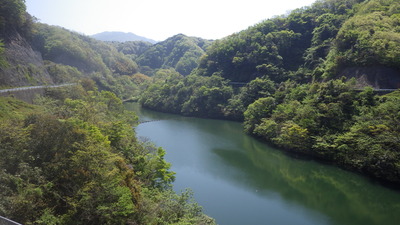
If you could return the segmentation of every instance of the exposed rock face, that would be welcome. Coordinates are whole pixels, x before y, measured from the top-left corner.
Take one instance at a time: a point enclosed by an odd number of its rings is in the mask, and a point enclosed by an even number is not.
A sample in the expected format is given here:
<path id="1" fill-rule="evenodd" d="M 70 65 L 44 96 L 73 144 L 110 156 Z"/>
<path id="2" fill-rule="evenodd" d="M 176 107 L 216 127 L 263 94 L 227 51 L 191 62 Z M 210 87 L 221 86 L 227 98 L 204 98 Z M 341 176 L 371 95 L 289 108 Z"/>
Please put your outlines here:
<path id="1" fill-rule="evenodd" d="M 28 86 L 32 85 L 53 84 L 53 82 L 44 65 L 43 60 L 39 52 L 35 52 L 27 41 L 17 33 L 5 43 L 5 55 L 9 65 L 5 68 L 0 68 L 0 86 Z"/>
<path id="2" fill-rule="evenodd" d="M 356 78 L 357 82 L 357 87 L 362 88 L 362 87 L 371 86 L 377 89 L 395 89 L 400 88 L 400 71 L 396 69 L 382 66 L 373 66 L 371 67 L 350 67 L 345 69 L 341 72 L 339 77 L 344 76 L 348 78 Z"/>

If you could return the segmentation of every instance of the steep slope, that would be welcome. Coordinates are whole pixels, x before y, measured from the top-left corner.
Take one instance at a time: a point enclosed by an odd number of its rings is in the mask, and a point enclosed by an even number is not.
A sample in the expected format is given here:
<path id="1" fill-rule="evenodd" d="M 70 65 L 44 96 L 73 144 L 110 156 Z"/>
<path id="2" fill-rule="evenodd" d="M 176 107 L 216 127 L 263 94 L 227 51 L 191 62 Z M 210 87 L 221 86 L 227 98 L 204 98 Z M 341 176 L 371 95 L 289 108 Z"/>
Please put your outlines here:
<path id="1" fill-rule="evenodd" d="M 355 0 L 321 0 L 308 7 L 295 10 L 288 15 L 269 19 L 245 30 L 214 42 L 201 60 L 197 71 L 198 75 L 210 76 L 215 73 L 233 81 L 248 82 L 256 78 L 268 75 L 274 82 L 280 82 L 289 78 L 300 81 L 306 81 L 312 78 L 321 79 L 331 79 L 343 76 L 356 78 L 360 86 L 370 85 L 379 88 L 391 88 L 399 86 L 400 72 L 400 36 L 398 27 L 400 27 L 400 2 L 393 0 L 384 1 L 376 0 L 371 1 Z M 387 80 L 393 80 L 394 84 L 388 84 Z"/>
<path id="2" fill-rule="evenodd" d="M 0 38 L 0 87 L 5 88 L 19 86 L 27 86 L 49 84 L 55 84 L 76 82 L 84 78 L 92 78 L 102 90 L 107 90 L 112 91 L 120 97 L 124 99 L 132 98 L 139 91 L 134 76 L 138 71 L 138 66 L 131 58 L 118 51 L 111 43 L 107 43 L 90 38 L 67 30 L 63 28 L 34 22 L 30 20 L 29 27 L 22 30 L 17 27 L 12 27 L 8 30 L 2 33 L 3 42 Z M 27 20 L 32 18 L 27 14 L 24 14 Z"/>
<path id="3" fill-rule="evenodd" d="M 53 81 L 47 71 L 40 53 L 32 49 L 30 45 L 26 40 L 26 39 L 17 33 L 11 36 L 5 44 L 5 49 L 4 54 L 6 61 L 6 65 L 0 67 L 0 86 L 27 86 L 31 85 L 52 84 Z"/>
<path id="4" fill-rule="evenodd" d="M 27 40 L 30 38 L 31 29 L 33 21 L 31 16 L 25 12 L 26 8 L 24 2 L 20 0 L 14 1 L 2 1 L 0 5 L 0 42 L 5 43 L 0 58 L 0 86 L 6 87 L 9 86 L 20 86 L 44 84 L 51 84 L 52 81 L 44 66 L 40 53 L 33 51 L 33 50 Z"/>
<path id="5" fill-rule="evenodd" d="M 336 38 L 335 43 L 328 56 L 325 66 L 325 77 L 350 76 L 354 76 L 365 79 L 371 85 L 377 88 L 400 88 L 400 2 L 395 0 L 390 0 L 384 1 L 374 0 L 361 5 L 354 16 L 347 20 L 340 29 Z"/>
<path id="6" fill-rule="evenodd" d="M 42 52 L 44 59 L 57 63 L 75 67 L 82 72 L 87 73 L 99 72 L 105 74 L 110 72 L 119 74 L 130 75 L 136 73 L 137 69 L 137 65 L 132 60 L 120 53 L 112 46 L 105 43 L 67 30 L 62 28 L 38 23 L 35 27 L 36 30 L 33 39 L 33 44 L 35 48 Z"/>
<path id="7" fill-rule="evenodd" d="M 148 42 L 152 44 L 155 44 L 157 41 L 141 36 L 137 35 L 133 33 L 117 32 L 111 32 L 107 31 L 105 32 L 100 33 L 96 34 L 90 36 L 93 38 L 102 41 L 106 41 L 111 42 L 115 41 L 118 42 L 137 41 L 141 41 Z"/>
<path id="8" fill-rule="evenodd" d="M 67 30 L 59 27 L 39 23 L 35 23 L 33 19 L 26 11 L 24 1 L 20 0 L 10 1 L 6 0 L 0 6 L 0 19 L 1 23 L 0 30 L 0 50 L 0 86 L 6 87 L 15 86 L 23 86 L 47 84 L 71 82 L 84 77 L 95 77 L 100 81 L 108 83 L 122 75 L 132 75 L 138 72 L 138 66 L 132 59 L 119 52 L 114 46 Z"/>
<path id="9" fill-rule="evenodd" d="M 134 74 L 138 73 L 138 66 L 131 58 L 118 51 L 113 44 L 100 41 L 94 39 L 59 27 L 36 23 L 32 40 L 34 48 L 42 53 L 47 70 L 50 74 L 54 81 L 62 83 L 69 82 L 74 82 L 83 78 L 92 78 L 102 90 L 108 90 L 113 92 L 121 98 L 126 99 L 132 98 L 139 90 L 135 82 Z"/>
<path id="10" fill-rule="evenodd" d="M 215 73 L 219 73 L 224 77 L 233 81 L 247 82 L 259 77 L 267 75 L 273 80 L 279 82 L 286 80 L 290 77 L 296 79 L 303 79 L 305 74 L 300 68 L 311 70 L 317 65 L 321 63 L 329 50 L 331 42 L 344 20 L 349 17 L 353 6 L 360 1 L 354 0 L 339 1 L 335 0 L 328 0 L 326 1 L 318 1 L 310 7 L 306 7 L 294 10 L 289 15 L 272 18 L 248 28 L 248 29 L 227 37 L 214 43 L 209 49 L 206 56 L 202 58 L 198 71 L 198 75 L 203 75 L 210 76 Z M 300 74 L 296 74 L 299 70 Z"/>

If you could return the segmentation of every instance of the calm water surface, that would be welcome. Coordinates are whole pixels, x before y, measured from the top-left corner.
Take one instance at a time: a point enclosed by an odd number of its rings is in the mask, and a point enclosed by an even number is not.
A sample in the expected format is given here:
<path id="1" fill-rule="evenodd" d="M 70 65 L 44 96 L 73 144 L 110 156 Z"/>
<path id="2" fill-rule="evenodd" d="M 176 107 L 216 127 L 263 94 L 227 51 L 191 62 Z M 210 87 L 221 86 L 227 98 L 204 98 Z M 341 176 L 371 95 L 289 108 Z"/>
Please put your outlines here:
<path id="1" fill-rule="evenodd" d="M 365 178 L 332 166 L 320 164 L 311 160 L 297 159 L 265 144 L 243 133 L 241 124 L 235 122 L 204 119 L 190 118 L 144 110 L 134 103 L 128 103 L 127 108 L 137 112 L 141 121 L 154 121 L 140 124 L 136 129 L 137 135 L 149 139 L 166 150 L 166 160 L 172 163 L 172 170 L 177 173 L 174 188 L 176 192 L 189 188 L 193 189 L 196 201 L 204 207 L 205 213 L 216 219 L 217 223 L 223 225 L 261 225 L 265 224 L 278 225 L 304 225 L 308 224 L 323 225 L 400 225 L 400 192 L 389 189 L 373 183 Z"/>

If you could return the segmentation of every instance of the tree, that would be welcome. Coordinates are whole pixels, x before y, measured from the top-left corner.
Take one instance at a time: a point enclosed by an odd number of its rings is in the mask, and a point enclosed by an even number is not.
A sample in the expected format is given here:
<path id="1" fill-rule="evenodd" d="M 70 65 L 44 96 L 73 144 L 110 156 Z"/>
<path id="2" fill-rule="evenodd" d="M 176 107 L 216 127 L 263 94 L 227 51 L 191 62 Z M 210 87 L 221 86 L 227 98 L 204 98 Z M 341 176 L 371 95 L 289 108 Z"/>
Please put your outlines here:
<path id="1" fill-rule="evenodd" d="M 30 26 L 32 22 L 31 20 L 32 18 L 26 15 L 26 11 L 25 0 L 2 0 L 0 6 L 0 38 L 7 40 L 10 36 L 14 34 L 15 31 L 19 31 L 23 35 L 27 35 L 30 30 Z"/>
<path id="2" fill-rule="evenodd" d="M 254 103 L 250 104 L 246 111 L 244 113 L 244 128 L 246 132 L 251 133 L 253 132 L 257 124 L 259 124 L 263 118 L 268 118 L 272 113 L 276 106 L 275 99 L 272 97 L 267 97 L 265 98 L 261 98 L 255 101 Z"/>
<path id="3" fill-rule="evenodd" d="M 398 6 L 398 2 L 392 0 L 390 1 L 370 1 L 362 5 L 356 15 L 346 21 L 340 29 L 335 40 L 335 46 L 328 56 L 328 60 L 326 64 L 327 70 L 326 76 L 331 76 L 339 71 L 343 68 L 351 66 L 362 66 L 381 65 L 398 68 L 400 64 L 399 60 L 399 50 L 400 37 L 397 28 L 399 24 L 398 16 L 395 16 L 399 13 Z"/>

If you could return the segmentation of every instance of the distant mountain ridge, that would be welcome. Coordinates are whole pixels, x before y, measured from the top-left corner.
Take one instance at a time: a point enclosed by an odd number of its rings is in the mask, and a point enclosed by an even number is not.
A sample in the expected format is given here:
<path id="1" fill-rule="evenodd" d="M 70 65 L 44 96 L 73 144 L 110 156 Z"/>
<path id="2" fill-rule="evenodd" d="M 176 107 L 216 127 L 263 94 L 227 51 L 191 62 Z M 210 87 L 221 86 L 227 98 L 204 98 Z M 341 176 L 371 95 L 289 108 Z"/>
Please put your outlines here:
<path id="1" fill-rule="evenodd" d="M 153 44 L 157 43 L 157 41 L 141 36 L 137 35 L 133 33 L 117 32 L 113 32 L 105 31 L 107 32 L 103 32 L 96 34 L 90 36 L 93 38 L 103 41 L 116 41 L 120 42 L 133 41 L 142 41 L 149 42 Z"/>

